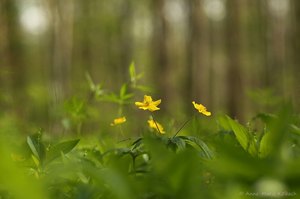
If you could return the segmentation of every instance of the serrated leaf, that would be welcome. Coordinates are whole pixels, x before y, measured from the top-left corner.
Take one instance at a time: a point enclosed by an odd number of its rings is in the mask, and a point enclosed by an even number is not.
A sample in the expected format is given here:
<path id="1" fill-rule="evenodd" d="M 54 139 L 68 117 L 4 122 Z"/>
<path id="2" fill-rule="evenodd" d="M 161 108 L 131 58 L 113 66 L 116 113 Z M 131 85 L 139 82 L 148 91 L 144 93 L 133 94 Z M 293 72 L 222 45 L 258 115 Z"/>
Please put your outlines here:
<path id="1" fill-rule="evenodd" d="M 47 161 L 49 162 L 61 156 L 61 153 L 66 154 L 72 150 L 78 143 L 80 140 L 81 139 L 77 139 L 75 140 L 71 140 L 59 143 L 51 147 L 48 152 L 47 157 Z"/>

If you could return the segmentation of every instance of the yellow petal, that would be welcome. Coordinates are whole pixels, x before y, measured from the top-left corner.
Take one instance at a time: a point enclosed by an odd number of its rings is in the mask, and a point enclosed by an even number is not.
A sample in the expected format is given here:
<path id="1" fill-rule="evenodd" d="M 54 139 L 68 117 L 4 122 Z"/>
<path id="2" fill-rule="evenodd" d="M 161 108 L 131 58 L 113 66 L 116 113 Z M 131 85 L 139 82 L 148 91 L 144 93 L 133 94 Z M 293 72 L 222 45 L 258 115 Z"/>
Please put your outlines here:
<path id="1" fill-rule="evenodd" d="M 194 101 L 192 102 L 195 108 L 196 109 L 201 113 L 207 116 L 210 116 L 211 114 L 211 112 L 207 111 L 206 107 L 204 105 L 200 104 L 198 104 Z"/>
<path id="2" fill-rule="evenodd" d="M 159 110 L 161 109 L 153 105 L 149 105 L 147 108 L 148 110 L 152 112 L 158 110 Z"/>
<path id="3" fill-rule="evenodd" d="M 126 123 L 126 118 L 125 117 L 122 117 L 114 119 L 113 123 L 109 124 L 112 126 L 113 126 L 124 123 L 125 121 Z"/>
<path id="4" fill-rule="evenodd" d="M 159 133 L 164 134 L 165 134 L 165 132 L 162 126 L 162 125 L 157 122 L 155 124 L 155 121 L 151 119 L 152 120 L 148 120 L 149 127 L 152 128 L 156 129 Z"/>
<path id="5" fill-rule="evenodd" d="M 151 103 L 152 101 L 152 97 L 147 95 L 144 95 L 144 103 Z"/>
<path id="6" fill-rule="evenodd" d="M 138 106 L 143 106 L 145 104 L 141 102 L 135 102 L 135 105 Z"/>
<path id="7" fill-rule="evenodd" d="M 152 105 L 157 106 L 161 103 L 161 99 L 158 100 L 153 102 L 152 101 Z"/>

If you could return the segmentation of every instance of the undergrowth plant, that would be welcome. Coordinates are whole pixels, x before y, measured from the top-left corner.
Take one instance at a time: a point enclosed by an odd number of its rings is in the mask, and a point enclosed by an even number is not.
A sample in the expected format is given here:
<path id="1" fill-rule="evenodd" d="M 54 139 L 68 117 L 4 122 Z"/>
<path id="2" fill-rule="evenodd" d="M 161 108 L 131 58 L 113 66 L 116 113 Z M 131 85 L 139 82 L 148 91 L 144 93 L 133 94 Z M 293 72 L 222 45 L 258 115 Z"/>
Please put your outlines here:
<path id="1" fill-rule="evenodd" d="M 16 144 L 13 139 L 8 139 L 6 135 L 8 127 L 2 126 L 0 133 L 0 199 L 29 198 L 43 199 L 50 198 L 83 198 L 142 199 L 225 198 L 292 198 L 297 198 L 300 190 L 300 152 L 300 120 L 299 115 L 293 111 L 292 107 L 285 103 L 277 113 L 259 113 L 244 125 L 224 114 L 219 115 L 208 111 L 204 105 L 191 101 L 191 108 L 195 108 L 195 114 L 171 131 L 165 130 L 163 123 L 157 120 L 157 114 L 164 114 L 159 105 L 164 102 L 160 99 L 153 100 L 148 88 L 138 83 L 143 74 L 137 74 L 133 62 L 129 68 L 130 81 L 123 84 L 117 93 L 104 89 L 102 84 L 96 84 L 88 73 L 86 76 L 89 87 L 89 93 L 85 99 L 74 97 L 64 103 L 65 114 L 62 119 L 63 127 L 67 130 L 75 132 L 72 136 L 54 139 L 41 129 L 23 139 L 22 144 Z M 108 138 L 100 135 L 85 135 L 84 128 L 91 118 L 94 104 L 103 102 L 110 103 L 117 105 L 117 112 L 106 116 L 115 115 L 107 125 L 112 129 L 118 129 L 121 136 L 110 136 L 114 138 L 112 145 L 104 144 Z M 198 131 L 203 123 L 199 117 L 208 117 L 214 125 L 209 127 L 209 135 L 201 137 L 180 132 L 186 128 L 188 132 Z M 149 125 L 138 132 L 128 132 L 127 123 L 138 126 Z M 138 116 L 134 120 L 133 112 L 147 115 L 148 119 Z M 143 100 L 135 101 L 135 96 L 139 98 L 144 95 Z M 133 109 L 127 112 L 128 108 Z"/>

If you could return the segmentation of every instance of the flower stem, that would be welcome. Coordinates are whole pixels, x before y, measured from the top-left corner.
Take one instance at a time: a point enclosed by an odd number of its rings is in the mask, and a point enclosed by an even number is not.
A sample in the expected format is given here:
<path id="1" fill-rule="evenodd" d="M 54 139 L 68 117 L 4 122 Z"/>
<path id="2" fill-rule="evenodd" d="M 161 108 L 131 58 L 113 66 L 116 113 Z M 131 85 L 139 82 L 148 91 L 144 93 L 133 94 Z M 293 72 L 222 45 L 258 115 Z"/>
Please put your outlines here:
<path id="1" fill-rule="evenodd" d="M 192 119 L 195 115 L 194 113 L 194 115 L 184 122 L 183 124 L 177 131 L 174 135 L 173 138 L 175 138 L 179 132 L 183 129 L 188 122 L 192 120 Z"/>
<path id="2" fill-rule="evenodd" d="M 119 125 L 119 129 L 123 138 L 125 137 L 122 126 L 122 125 L 123 124 Z"/>

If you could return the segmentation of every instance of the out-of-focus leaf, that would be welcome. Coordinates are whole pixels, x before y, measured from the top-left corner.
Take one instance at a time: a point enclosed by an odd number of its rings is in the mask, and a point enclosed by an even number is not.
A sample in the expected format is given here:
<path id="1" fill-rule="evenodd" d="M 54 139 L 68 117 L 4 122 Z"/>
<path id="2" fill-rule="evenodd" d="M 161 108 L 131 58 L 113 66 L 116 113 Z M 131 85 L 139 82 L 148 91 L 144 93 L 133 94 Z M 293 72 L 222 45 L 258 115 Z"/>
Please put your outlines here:
<path id="1" fill-rule="evenodd" d="M 150 86 L 137 85 L 135 88 L 141 91 L 146 92 L 153 92 L 153 88 L 149 87 Z"/>
<path id="2" fill-rule="evenodd" d="M 293 124 L 292 124 L 288 127 L 290 127 L 290 131 L 295 134 L 300 135 L 300 128 Z"/>
<path id="3" fill-rule="evenodd" d="M 136 71 L 134 62 L 131 62 L 130 66 L 129 67 L 129 73 L 131 81 L 131 82 L 135 82 L 136 80 Z"/>
<path id="4" fill-rule="evenodd" d="M 48 198 L 45 193 L 41 185 L 42 183 L 38 181 L 32 176 L 25 174 L 25 170 L 14 162 L 13 161 L 9 154 L 11 153 L 12 149 L 10 144 L 10 141 L 6 140 L 4 141 L 3 137 L 0 134 L 0 198 L 5 198 L 2 191 L 8 192 L 9 198 L 22 199 L 26 198 L 35 199 Z M 34 154 L 33 156 L 37 158 Z"/>
<path id="5" fill-rule="evenodd" d="M 47 161 L 49 162 L 61 156 L 61 153 L 67 154 L 69 152 L 77 145 L 80 140 L 78 139 L 74 140 L 71 140 L 59 143 L 55 145 L 50 148 L 47 154 Z"/>
<path id="6" fill-rule="evenodd" d="M 125 95 L 127 90 L 127 84 L 123 84 L 120 90 L 120 97 L 122 100 Z"/>
<path id="7" fill-rule="evenodd" d="M 229 130 L 229 129 L 233 131 L 236 137 L 236 138 L 242 147 L 252 155 L 255 156 L 257 155 L 256 142 L 254 136 L 249 133 L 246 127 L 245 127 L 236 121 L 232 119 L 228 116 L 227 115 L 218 119 L 219 123 L 225 130 Z"/>
<path id="8" fill-rule="evenodd" d="M 45 157 L 45 147 L 43 143 L 42 143 L 40 139 L 41 139 L 40 135 L 38 134 L 34 134 L 36 135 L 27 136 L 27 143 L 33 154 L 38 158 L 41 163 L 44 161 Z"/>
<path id="9" fill-rule="evenodd" d="M 290 117 L 291 119 L 290 109 L 288 106 L 284 106 L 280 112 L 279 111 L 278 117 L 275 117 L 270 120 L 267 125 L 268 130 L 262 138 L 260 144 L 259 152 L 259 156 L 263 158 L 272 153 L 279 150 L 283 141 L 285 136 L 290 129 Z"/>

